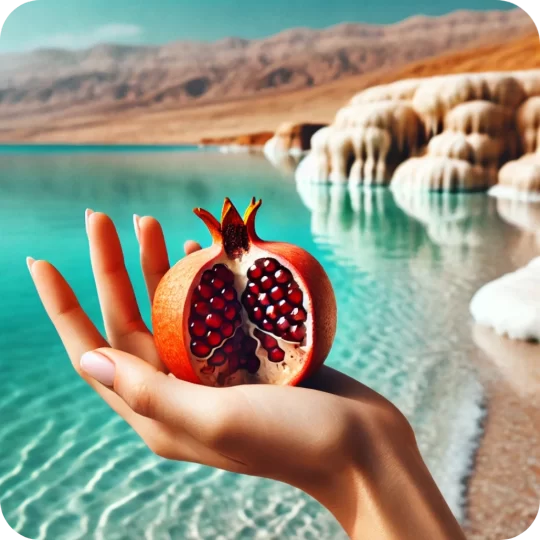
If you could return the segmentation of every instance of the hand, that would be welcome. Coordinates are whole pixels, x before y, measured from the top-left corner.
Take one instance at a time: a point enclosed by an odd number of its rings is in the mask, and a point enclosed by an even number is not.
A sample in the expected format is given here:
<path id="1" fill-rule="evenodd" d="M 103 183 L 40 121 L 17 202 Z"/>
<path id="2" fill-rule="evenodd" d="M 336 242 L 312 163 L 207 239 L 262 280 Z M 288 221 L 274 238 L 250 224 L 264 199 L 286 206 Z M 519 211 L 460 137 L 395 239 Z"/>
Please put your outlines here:
<path id="1" fill-rule="evenodd" d="M 387 523 L 386 511 L 401 514 L 411 533 L 410 538 L 421 538 L 411 526 L 410 506 L 403 508 L 403 498 L 396 493 L 397 487 L 410 489 L 409 500 L 419 499 L 419 508 L 438 509 L 443 517 L 428 517 L 425 530 L 439 532 L 450 523 L 452 536 L 429 536 L 433 538 L 463 538 L 455 533 L 459 529 L 421 460 L 410 425 L 390 402 L 360 383 L 328 367 L 323 368 L 300 388 L 266 385 L 248 385 L 217 389 L 192 384 L 178 380 L 168 373 L 158 354 L 151 334 L 142 319 L 125 265 L 120 242 L 114 225 L 106 214 L 87 211 L 87 225 L 92 265 L 107 336 L 105 340 L 82 309 L 69 285 L 57 270 L 47 262 L 28 259 L 29 268 L 44 306 L 57 330 L 76 371 L 110 406 L 128 422 L 154 453 L 168 459 L 194 462 L 235 472 L 280 480 L 306 491 L 330 509 L 353 537 L 385 538 L 393 538 L 395 524 Z M 170 267 L 162 229 L 156 219 L 135 217 L 135 228 L 140 247 L 142 269 L 151 301 L 160 280 Z M 198 244 L 187 242 L 185 248 L 187 254 L 200 249 Z M 407 473 L 411 467 L 419 471 L 420 481 Z"/>

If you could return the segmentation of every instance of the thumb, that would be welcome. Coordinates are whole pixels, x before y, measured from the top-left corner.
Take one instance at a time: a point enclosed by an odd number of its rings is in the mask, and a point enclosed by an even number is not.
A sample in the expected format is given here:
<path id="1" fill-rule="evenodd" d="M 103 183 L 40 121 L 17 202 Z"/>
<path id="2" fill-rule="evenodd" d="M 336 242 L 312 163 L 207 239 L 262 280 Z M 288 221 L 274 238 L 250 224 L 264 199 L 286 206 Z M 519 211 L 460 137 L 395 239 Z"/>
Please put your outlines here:
<path id="1" fill-rule="evenodd" d="M 119 350 L 108 348 L 101 348 L 84 354 L 81 359 L 81 369 L 102 384 L 110 388 L 125 401 L 128 406 L 136 413 L 169 426 L 180 427 L 199 439 L 212 426 L 208 420 L 213 417 L 210 413 L 218 408 L 216 401 L 222 402 L 223 394 L 215 389 L 186 382 L 168 376 L 140 358 Z"/>

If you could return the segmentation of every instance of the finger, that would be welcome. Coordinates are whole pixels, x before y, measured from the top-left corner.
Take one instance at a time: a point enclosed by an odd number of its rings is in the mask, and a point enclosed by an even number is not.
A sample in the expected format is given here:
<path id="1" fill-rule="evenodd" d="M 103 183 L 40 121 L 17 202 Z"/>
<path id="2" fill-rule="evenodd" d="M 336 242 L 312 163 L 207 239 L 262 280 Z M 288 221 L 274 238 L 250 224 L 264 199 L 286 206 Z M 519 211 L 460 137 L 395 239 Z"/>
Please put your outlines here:
<path id="1" fill-rule="evenodd" d="M 160 362 L 149 332 L 141 316 L 132 285 L 126 269 L 122 250 L 116 229 L 111 219 L 103 213 L 92 213 L 87 219 L 87 226 L 92 264 L 106 331 L 109 341 L 113 346 L 137 354 L 157 366 Z"/>
<path id="2" fill-rule="evenodd" d="M 201 245 L 193 240 L 189 240 L 185 242 L 184 246 L 184 250 L 186 255 L 189 255 L 193 253 L 202 249 Z"/>
<path id="3" fill-rule="evenodd" d="M 164 235 L 161 226 L 157 220 L 152 217 L 146 217 L 140 218 L 135 215 L 134 222 L 135 232 L 140 245 L 140 251 L 141 265 L 150 301 L 152 303 L 158 284 L 170 268 L 169 260 Z"/>
<path id="4" fill-rule="evenodd" d="M 107 347 L 108 344 L 83 310 L 69 285 L 58 271 L 50 264 L 44 261 L 37 261 L 29 260 L 29 268 L 39 295 L 46 311 L 61 339 L 74 368 L 92 388 L 98 392 L 113 409 L 131 423 L 134 419 L 134 414 L 120 398 L 109 389 L 97 383 L 95 379 L 88 377 L 82 370 L 80 364 L 80 357 L 88 351 L 101 347 Z"/>
<path id="5" fill-rule="evenodd" d="M 109 386 L 138 414 L 165 424 L 180 427 L 193 436 L 202 440 L 209 436 L 217 421 L 225 418 L 224 413 L 233 412 L 235 406 L 227 389 L 216 389 L 183 381 L 166 375 L 137 357 L 115 349 L 100 348 L 87 356 L 91 359 L 95 355 L 109 361 L 108 371 L 102 381 L 105 385 Z M 95 373 L 98 379 L 101 375 L 99 371 Z M 85 366 L 89 360 L 85 357 Z"/>

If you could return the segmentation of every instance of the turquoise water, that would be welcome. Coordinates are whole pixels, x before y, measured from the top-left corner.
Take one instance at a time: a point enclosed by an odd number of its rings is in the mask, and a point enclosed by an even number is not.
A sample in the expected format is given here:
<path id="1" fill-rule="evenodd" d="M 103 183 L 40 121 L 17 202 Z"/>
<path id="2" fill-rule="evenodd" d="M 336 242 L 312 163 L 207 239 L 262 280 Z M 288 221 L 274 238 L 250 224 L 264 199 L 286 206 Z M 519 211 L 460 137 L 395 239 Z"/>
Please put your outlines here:
<path id="1" fill-rule="evenodd" d="M 9 523 L 24 536 L 34 539 L 285 539 L 338 539 L 346 537 L 329 513 L 304 494 L 283 484 L 230 474 L 198 466 L 167 462 L 152 455 L 132 432 L 76 376 L 38 300 L 25 265 L 25 256 L 49 259 L 65 274 L 91 318 L 102 327 L 90 266 L 84 223 L 84 211 L 87 207 L 110 214 L 118 226 L 130 272 L 147 322 L 149 308 L 138 263 L 138 248 L 132 228 L 132 214 L 153 215 L 163 223 L 172 261 L 181 257 L 184 239 L 191 238 L 208 244 L 207 231 L 190 211 L 196 205 L 218 213 L 226 195 L 242 209 L 253 195 L 265 200 L 259 219 L 260 236 L 294 242 L 311 251 L 324 264 L 337 292 L 339 315 L 338 336 L 328 363 L 367 383 L 396 403 L 413 423 L 423 455 L 454 512 L 462 520 L 466 478 L 473 459 L 484 411 L 484 390 L 474 365 L 468 306 L 471 295 L 482 284 L 514 266 L 512 251 L 517 232 L 498 215 L 494 201 L 483 195 L 441 197 L 434 195 L 396 201 L 388 190 L 365 192 L 322 186 L 296 186 L 289 172 L 275 170 L 261 156 L 227 155 L 184 148 L 153 151 L 136 149 L 35 149 L 6 147 L 0 150 L 0 252 L 2 261 L 0 359 L 0 505 Z"/>

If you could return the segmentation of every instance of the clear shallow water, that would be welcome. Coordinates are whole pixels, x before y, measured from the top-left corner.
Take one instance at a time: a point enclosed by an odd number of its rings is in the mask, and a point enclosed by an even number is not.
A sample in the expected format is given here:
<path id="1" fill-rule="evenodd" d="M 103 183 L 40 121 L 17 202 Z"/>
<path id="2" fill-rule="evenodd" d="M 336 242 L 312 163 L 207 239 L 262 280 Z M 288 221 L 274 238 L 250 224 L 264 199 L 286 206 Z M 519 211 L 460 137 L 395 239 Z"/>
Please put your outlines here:
<path id="1" fill-rule="evenodd" d="M 24 260 L 27 255 L 52 261 L 67 276 L 87 312 L 100 327 L 99 309 L 91 272 L 84 225 L 84 210 L 88 207 L 111 214 L 117 225 L 143 313 L 150 314 L 138 261 L 138 248 L 132 228 L 132 213 L 159 217 L 165 229 L 172 261 L 180 259 L 185 238 L 209 242 L 205 228 L 190 211 L 196 205 L 218 213 L 226 195 L 242 209 L 254 194 L 265 201 L 258 223 L 261 237 L 292 241 L 311 251 L 324 264 L 336 289 L 339 311 L 338 335 L 329 363 L 375 388 L 396 403 L 413 422 L 424 457 L 456 515 L 463 520 L 464 479 L 471 466 L 483 416 L 484 392 L 475 369 L 467 303 L 480 285 L 515 267 L 517 230 L 501 219 L 494 200 L 482 195 L 440 197 L 436 195 L 395 199 L 388 190 L 365 192 L 319 186 L 297 188 L 289 172 L 277 172 L 262 157 L 182 150 L 175 152 L 102 152 L 94 148 L 91 152 L 2 149 L 0 155 L 0 249 L 3 270 L 0 348 L 0 505 L 11 526 L 28 538 L 179 539 L 338 539 L 346 537 L 332 517 L 314 501 L 288 486 L 185 464 L 165 462 L 152 455 L 131 431 L 76 377 L 34 291 Z"/>

